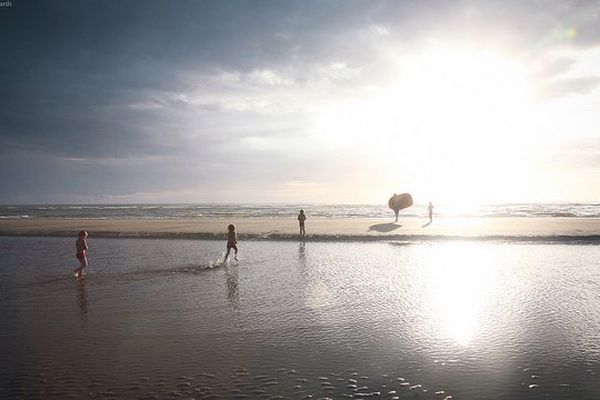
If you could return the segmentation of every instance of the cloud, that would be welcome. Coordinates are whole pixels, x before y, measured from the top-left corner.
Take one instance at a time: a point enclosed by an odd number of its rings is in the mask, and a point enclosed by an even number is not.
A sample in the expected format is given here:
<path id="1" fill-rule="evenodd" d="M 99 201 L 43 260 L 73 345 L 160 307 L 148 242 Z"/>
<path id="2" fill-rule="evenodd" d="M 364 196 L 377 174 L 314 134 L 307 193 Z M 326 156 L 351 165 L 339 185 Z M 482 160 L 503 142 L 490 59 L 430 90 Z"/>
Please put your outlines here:
<path id="1" fill-rule="evenodd" d="M 596 77 L 579 77 L 581 78 L 563 79 L 559 79 L 543 82 L 537 90 L 537 98 L 546 100 L 558 98 L 570 95 L 583 95 L 588 94 L 594 90 L 600 83 L 600 78 Z"/>
<path id="2" fill-rule="evenodd" d="M 152 99 L 148 99 L 150 100 L 134 103 L 128 105 L 131 109 L 144 111 L 145 110 L 155 110 L 160 109 L 164 107 L 164 105 Z"/>
<path id="3" fill-rule="evenodd" d="M 555 56 L 551 56 L 546 58 L 542 58 L 534 68 L 534 73 L 536 78 L 542 80 L 553 79 L 570 71 L 577 61 L 577 59 L 572 57 L 561 56 L 557 57 Z"/>
<path id="4" fill-rule="evenodd" d="M 276 72 L 272 70 L 266 69 L 261 70 L 255 70 L 248 74 L 249 81 L 264 85 L 275 86 L 285 86 L 290 85 L 294 82 L 280 75 Z"/>
<path id="5" fill-rule="evenodd" d="M 599 85 L 595 74 L 576 72 L 579 50 L 600 45 L 598 2 L 564 1 L 449 2 L 440 0 L 355 2 L 310 0 L 266 2 L 174 2 L 158 1 L 110 3 L 104 2 L 21 2 L 0 17 L 3 61 L 0 65 L 0 151 L 2 169 L 18 172 L 0 174 L 4 193 L 1 202 L 26 196 L 44 201 L 58 198 L 56 193 L 126 196 L 132 193 L 186 193 L 189 183 L 223 194 L 228 192 L 217 188 L 221 180 L 247 181 L 258 187 L 305 181 L 296 171 L 304 170 L 317 176 L 328 171 L 334 181 L 344 174 L 334 164 L 341 159 L 321 151 L 313 134 L 315 114 L 342 99 L 361 98 L 373 88 L 386 88 L 402 71 L 396 66 L 412 52 L 442 43 L 466 41 L 487 48 L 497 48 L 537 66 L 534 74 L 542 100 L 589 94 Z M 576 49 L 566 55 L 556 49 Z"/>
<path id="6" fill-rule="evenodd" d="M 547 166 L 552 169 L 567 171 L 593 172 L 600 173 L 600 137 L 596 137 L 592 138 L 588 137 L 574 140 L 551 147 L 546 159 Z"/>

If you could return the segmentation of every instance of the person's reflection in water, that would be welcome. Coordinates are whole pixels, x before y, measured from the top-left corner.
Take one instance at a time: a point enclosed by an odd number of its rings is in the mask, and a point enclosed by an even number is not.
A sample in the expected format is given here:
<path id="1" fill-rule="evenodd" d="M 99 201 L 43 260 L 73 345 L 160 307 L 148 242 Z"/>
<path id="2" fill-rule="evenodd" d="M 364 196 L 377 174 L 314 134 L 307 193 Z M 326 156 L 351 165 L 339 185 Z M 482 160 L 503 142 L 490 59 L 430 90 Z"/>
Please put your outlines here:
<path id="1" fill-rule="evenodd" d="M 306 244 L 303 240 L 299 242 L 298 255 L 298 259 L 302 267 L 304 267 L 306 264 Z"/>
<path id="2" fill-rule="evenodd" d="M 239 305 L 239 274 L 237 266 L 225 266 L 225 277 L 227 288 L 228 300 L 230 304 L 234 309 L 238 309 Z"/>
<path id="3" fill-rule="evenodd" d="M 309 282 L 310 276 L 308 261 L 308 252 L 306 248 L 306 243 L 304 240 L 300 240 L 298 248 L 298 263 L 300 276 L 302 281 L 305 285 Z"/>
<path id="4" fill-rule="evenodd" d="M 75 280 L 77 281 L 79 306 L 82 320 L 87 321 L 88 317 L 88 311 L 89 313 L 88 306 L 89 304 L 87 295 L 86 282 L 85 278 L 82 277 Z"/>

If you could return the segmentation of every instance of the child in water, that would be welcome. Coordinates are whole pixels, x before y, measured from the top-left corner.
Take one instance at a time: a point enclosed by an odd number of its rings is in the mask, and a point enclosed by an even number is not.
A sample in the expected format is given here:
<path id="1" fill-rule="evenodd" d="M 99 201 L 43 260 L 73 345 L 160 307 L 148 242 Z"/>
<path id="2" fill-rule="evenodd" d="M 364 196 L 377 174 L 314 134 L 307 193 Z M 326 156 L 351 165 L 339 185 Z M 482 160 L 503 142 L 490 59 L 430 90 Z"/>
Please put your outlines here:
<path id="1" fill-rule="evenodd" d="M 306 215 L 305 215 L 303 210 L 300 210 L 299 214 L 297 218 L 299 222 L 300 234 L 301 236 L 305 236 L 306 232 L 305 231 L 305 225 Z"/>
<path id="2" fill-rule="evenodd" d="M 80 267 L 76 268 L 73 272 L 74 272 L 76 277 L 81 277 L 83 274 L 83 270 L 88 268 L 87 251 L 88 247 L 87 243 L 87 239 L 88 233 L 83 230 L 79 232 L 79 236 L 76 242 L 76 256 L 80 263 Z"/>
<path id="3" fill-rule="evenodd" d="M 231 249 L 234 249 L 235 251 L 234 259 L 237 261 L 238 248 L 237 247 L 237 235 L 235 231 L 235 227 L 232 223 L 228 227 L 228 232 L 227 251 L 225 257 L 225 261 L 228 259 Z"/>

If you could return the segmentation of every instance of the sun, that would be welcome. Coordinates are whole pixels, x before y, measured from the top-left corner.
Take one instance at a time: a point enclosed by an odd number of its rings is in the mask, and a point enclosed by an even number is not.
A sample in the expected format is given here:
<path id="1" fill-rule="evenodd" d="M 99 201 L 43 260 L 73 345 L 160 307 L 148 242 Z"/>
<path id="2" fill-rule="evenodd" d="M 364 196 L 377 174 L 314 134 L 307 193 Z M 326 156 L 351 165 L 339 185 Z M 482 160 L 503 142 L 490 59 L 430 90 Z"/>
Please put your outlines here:
<path id="1" fill-rule="evenodd" d="M 380 181 L 395 187 L 403 184 L 426 197 L 447 203 L 479 203 L 493 198 L 496 202 L 516 191 L 525 192 L 528 187 L 527 165 L 532 144 L 529 134 L 529 90 L 527 69 L 515 60 L 488 50 L 461 48 L 437 48 L 398 59 L 394 81 L 384 87 L 364 93 L 359 97 L 339 99 L 322 109 L 317 124 L 324 137 L 337 145 L 360 149 L 367 157 L 380 163 L 386 177 Z"/>
<path id="2" fill-rule="evenodd" d="M 529 121 L 528 83 L 526 69 L 516 62 L 487 51 L 464 51 L 439 49 L 415 59 L 407 65 L 405 77 L 398 85 L 399 100 L 409 112 L 406 113 L 418 137 L 416 141 L 422 150 L 413 163 L 420 165 L 425 184 L 421 184 L 421 191 L 430 193 L 431 197 L 440 198 L 447 203 L 476 203 L 501 200 L 510 197 L 509 192 L 526 190 L 527 185 L 526 172 L 529 156 L 530 143 L 528 137 Z"/>

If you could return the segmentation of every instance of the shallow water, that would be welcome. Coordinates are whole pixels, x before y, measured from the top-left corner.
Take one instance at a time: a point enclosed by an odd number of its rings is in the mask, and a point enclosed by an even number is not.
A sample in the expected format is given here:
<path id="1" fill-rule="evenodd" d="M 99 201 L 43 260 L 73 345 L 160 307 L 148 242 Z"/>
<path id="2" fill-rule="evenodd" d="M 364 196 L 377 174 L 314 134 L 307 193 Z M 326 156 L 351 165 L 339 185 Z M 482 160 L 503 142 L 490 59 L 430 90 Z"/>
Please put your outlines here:
<path id="1" fill-rule="evenodd" d="M 223 266 L 214 263 L 222 256 L 224 243 L 214 241 L 90 239 L 90 272 L 83 281 L 74 279 L 69 272 L 78 264 L 73 254 L 74 238 L 0 238 L 0 385 L 2 398 L 109 398 L 285 398 L 358 397 L 435 399 L 600 399 L 600 246 L 511 244 L 456 242 L 413 244 L 391 243 L 241 242 L 239 262 Z"/>

